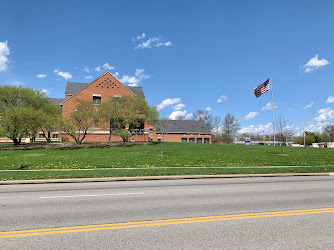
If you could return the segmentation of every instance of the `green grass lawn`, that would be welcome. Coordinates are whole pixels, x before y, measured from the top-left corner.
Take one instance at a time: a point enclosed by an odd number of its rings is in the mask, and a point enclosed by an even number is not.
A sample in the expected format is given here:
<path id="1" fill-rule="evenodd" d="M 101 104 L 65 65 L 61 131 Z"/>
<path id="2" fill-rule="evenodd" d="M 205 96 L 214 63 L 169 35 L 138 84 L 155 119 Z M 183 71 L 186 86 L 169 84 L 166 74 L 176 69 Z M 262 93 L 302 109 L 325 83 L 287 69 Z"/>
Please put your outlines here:
<path id="1" fill-rule="evenodd" d="M 115 146 L 100 148 L 35 149 L 31 150 L 0 150 L 0 170 L 16 170 L 23 161 L 28 167 L 18 172 L 0 171 L 0 180 L 9 179 L 30 179 L 53 178 L 92 177 L 119 176 L 158 175 L 185 174 L 203 174 L 258 173 L 305 172 L 334 172 L 334 150 L 327 148 L 300 148 L 284 147 L 284 155 L 280 155 L 282 149 L 278 146 L 259 146 L 204 144 L 164 143 L 164 156 L 160 157 L 161 149 L 161 143 L 156 143 L 149 145 Z M 30 172 L 24 170 L 85 169 L 95 169 L 101 169 L 94 171 L 50 171 Z M 312 167 L 299 167 L 279 168 L 279 166 L 314 166 Z M 259 166 L 278 166 L 278 168 L 256 168 Z M 171 167 L 167 169 L 159 169 L 159 167 Z M 137 169 L 117 169 L 119 168 L 139 168 Z"/>

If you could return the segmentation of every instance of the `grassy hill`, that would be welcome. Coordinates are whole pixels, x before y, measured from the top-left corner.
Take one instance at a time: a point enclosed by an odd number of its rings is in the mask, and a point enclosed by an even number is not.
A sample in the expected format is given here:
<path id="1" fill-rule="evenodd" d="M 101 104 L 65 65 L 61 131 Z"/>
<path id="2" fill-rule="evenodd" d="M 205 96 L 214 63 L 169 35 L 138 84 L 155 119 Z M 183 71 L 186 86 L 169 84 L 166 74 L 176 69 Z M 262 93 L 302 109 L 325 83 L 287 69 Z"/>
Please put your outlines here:
<path id="1" fill-rule="evenodd" d="M 41 178 L 61 178 L 105 176 L 167 175 L 172 174 L 214 174 L 237 173 L 306 172 L 334 172 L 334 150 L 327 148 L 302 148 L 284 147 L 284 155 L 280 155 L 281 149 L 277 146 L 260 146 L 205 144 L 164 143 L 164 156 L 161 158 L 161 143 L 155 143 L 147 145 L 114 146 L 108 147 L 50 149 L 16 150 L 0 150 L 0 170 L 16 170 L 23 162 L 27 167 L 19 171 L 0 171 L 0 179 Z M 54 171 L 58 170 L 75 169 L 78 171 Z M 25 170 L 45 170 L 31 172 Z M 265 166 L 275 166 L 269 169 Z"/>

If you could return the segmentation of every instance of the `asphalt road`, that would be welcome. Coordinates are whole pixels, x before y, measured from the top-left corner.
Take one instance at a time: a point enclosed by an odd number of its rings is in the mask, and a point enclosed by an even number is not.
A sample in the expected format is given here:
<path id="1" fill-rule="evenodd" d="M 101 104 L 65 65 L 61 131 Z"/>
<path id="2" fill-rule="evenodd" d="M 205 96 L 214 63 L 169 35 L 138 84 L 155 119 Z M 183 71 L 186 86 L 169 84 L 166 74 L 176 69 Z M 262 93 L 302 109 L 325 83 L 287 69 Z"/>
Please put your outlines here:
<path id="1" fill-rule="evenodd" d="M 0 186 L 0 249 L 218 249 L 334 249 L 334 176 L 320 176 L 318 177 L 261 177 L 255 178 L 176 180 L 57 184 L 32 184 Z"/>

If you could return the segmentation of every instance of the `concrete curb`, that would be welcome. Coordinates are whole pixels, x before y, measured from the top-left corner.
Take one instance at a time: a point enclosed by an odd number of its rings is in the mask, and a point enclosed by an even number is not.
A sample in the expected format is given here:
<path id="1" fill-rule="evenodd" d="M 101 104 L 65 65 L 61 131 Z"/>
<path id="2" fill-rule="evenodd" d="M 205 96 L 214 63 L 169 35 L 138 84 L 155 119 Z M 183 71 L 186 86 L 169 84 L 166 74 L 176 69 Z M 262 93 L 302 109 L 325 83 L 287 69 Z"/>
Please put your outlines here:
<path id="1" fill-rule="evenodd" d="M 73 183 L 96 182 L 100 182 L 123 181 L 128 181 L 151 180 L 166 180 L 189 179 L 197 179 L 220 178 L 238 178 L 261 177 L 277 177 L 300 176 L 334 176 L 334 173 L 285 173 L 283 174 L 242 174 L 220 175 L 188 175 L 166 176 L 148 176 L 126 177 L 116 177 L 94 178 L 80 178 L 58 179 L 52 179 L 30 180 L 20 180 L 0 181 L 0 185 L 26 184 L 35 184 L 56 183 Z"/>

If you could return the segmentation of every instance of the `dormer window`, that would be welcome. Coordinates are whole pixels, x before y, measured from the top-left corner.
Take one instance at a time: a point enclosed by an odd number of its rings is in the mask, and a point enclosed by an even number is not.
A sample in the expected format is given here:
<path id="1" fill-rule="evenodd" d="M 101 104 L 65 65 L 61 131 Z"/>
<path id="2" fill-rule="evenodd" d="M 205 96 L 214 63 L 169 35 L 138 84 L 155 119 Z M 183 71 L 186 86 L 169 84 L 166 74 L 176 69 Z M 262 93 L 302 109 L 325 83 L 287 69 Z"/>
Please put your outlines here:
<path id="1" fill-rule="evenodd" d="M 93 104 L 100 104 L 101 102 L 101 94 L 93 94 Z"/>

